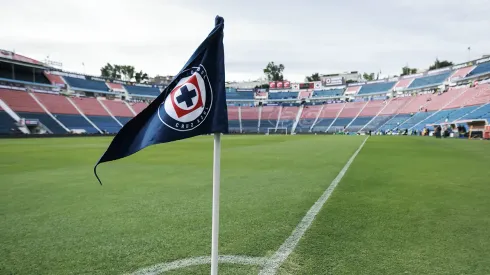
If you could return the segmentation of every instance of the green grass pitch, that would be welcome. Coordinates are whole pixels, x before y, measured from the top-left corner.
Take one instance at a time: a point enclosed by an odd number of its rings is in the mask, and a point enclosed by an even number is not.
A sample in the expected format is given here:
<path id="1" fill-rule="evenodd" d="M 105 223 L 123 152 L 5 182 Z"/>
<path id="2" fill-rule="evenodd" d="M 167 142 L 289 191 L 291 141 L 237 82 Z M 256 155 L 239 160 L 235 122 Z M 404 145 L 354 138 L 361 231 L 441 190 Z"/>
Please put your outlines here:
<path id="1" fill-rule="evenodd" d="M 0 274 L 128 274 L 152 265 L 186 258 L 210 255 L 212 180 L 212 136 L 206 136 L 150 147 L 128 158 L 101 165 L 98 172 L 104 184 L 100 186 L 93 175 L 93 166 L 110 142 L 111 138 L 0 139 Z M 372 136 L 366 143 L 337 187 L 295 249 L 278 270 L 279 275 L 294 274 L 490 274 L 490 143 L 482 141 L 450 140 L 416 137 L 380 137 Z M 220 254 L 270 258 L 288 237 L 305 214 L 330 184 L 365 139 L 359 136 L 225 136 L 222 140 L 221 210 L 220 217 Z M 261 267 L 222 263 L 219 274 L 257 274 Z M 198 265 L 171 271 L 167 274 L 209 274 L 209 265 Z"/>

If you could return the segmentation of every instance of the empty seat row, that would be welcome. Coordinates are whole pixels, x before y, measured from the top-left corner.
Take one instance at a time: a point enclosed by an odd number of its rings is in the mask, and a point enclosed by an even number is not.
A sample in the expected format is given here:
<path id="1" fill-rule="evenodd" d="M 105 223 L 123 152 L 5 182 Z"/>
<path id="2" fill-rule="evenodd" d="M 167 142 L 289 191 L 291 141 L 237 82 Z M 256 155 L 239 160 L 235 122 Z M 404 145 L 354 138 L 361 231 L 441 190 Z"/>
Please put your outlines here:
<path id="1" fill-rule="evenodd" d="M 358 93 L 357 92 L 358 95 L 371 94 L 376 94 L 389 92 L 393 87 L 396 83 L 397 82 L 382 82 L 380 83 L 366 84 L 362 86 Z"/>

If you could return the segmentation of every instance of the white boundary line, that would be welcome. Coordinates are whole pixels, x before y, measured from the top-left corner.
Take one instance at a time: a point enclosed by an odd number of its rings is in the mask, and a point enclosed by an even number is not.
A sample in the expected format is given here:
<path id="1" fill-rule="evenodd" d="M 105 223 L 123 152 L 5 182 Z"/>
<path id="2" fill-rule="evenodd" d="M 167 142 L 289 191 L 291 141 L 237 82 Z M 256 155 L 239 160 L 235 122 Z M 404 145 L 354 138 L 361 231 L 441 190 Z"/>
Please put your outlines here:
<path id="1" fill-rule="evenodd" d="M 219 256 L 218 262 L 222 263 L 246 265 L 261 266 L 264 268 L 259 272 L 259 275 L 274 275 L 282 264 L 285 261 L 295 248 L 316 217 L 319 212 L 347 171 L 350 166 L 361 150 L 368 139 L 369 135 L 364 140 L 360 146 L 351 157 L 330 185 L 321 196 L 309 210 L 296 227 L 292 233 L 273 255 L 271 258 L 261 257 L 254 257 L 235 255 L 223 255 Z M 134 275 L 157 275 L 169 271 L 193 266 L 211 264 L 211 256 L 202 256 L 176 260 L 171 262 L 158 264 L 141 269 L 129 274 Z"/>
<path id="2" fill-rule="evenodd" d="M 211 256 L 204 256 L 200 257 L 196 257 L 178 260 L 172 262 L 159 264 L 138 270 L 130 274 L 132 275 L 156 275 L 165 272 L 192 266 L 210 264 L 211 262 Z M 262 266 L 266 263 L 268 259 L 264 257 L 253 257 L 234 255 L 221 255 L 218 259 L 219 264 L 220 263 L 238 264 L 245 265 L 249 265 Z"/>
<path id="3" fill-rule="evenodd" d="M 293 231 L 292 233 L 268 261 L 258 275 L 275 275 L 278 269 L 296 247 L 300 240 L 311 225 L 316 216 L 319 212 L 345 174 L 348 169 L 366 142 L 369 137 L 369 135 L 363 142 L 357 150 L 351 157 L 337 176 L 326 190 L 310 209 Z"/>

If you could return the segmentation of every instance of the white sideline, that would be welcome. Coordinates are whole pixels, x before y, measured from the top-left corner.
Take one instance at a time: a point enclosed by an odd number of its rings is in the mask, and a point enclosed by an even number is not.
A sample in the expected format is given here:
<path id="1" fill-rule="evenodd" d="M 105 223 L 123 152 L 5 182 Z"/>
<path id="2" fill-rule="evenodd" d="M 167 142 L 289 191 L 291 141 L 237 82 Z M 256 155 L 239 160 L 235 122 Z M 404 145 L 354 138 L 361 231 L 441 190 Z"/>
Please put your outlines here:
<path id="1" fill-rule="evenodd" d="M 132 275 L 156 275 L 165 272 L 192 266 L 210 264 L 211 262 L 211 256 L 203 256 L 201 257 L 196 257 L 178 260 L 172 262 L 159 264 L 138 270 L 130 274 Z M 250 265 L 263 266 L 266 262 L 268 258 L 262 257 L 253 257 L 234 255 L 221 255 L 218 259 L 219 263 L 239 264 L 246 265 Z"/>
<path id="2" fill-rule="evenodd" d="M 368 135 L 357 150 L 351 157 L 337 176 L 326 190 L 310 209 L 293 231 L 292 233 L 274 254 L 271 258 L 269 258 L 263 269 L 259 273 L 259 275 L 271 275 L 276 274 L 277 270 L 295 248 L 305 233 L 311 225 L 316 216 L 319 212 L 345 174 L 348 169 L 366 142 L 369 137 Z"/>
<path id="3" fill-rule="evenodd" d="M 338 184 L 341 180 L 352 163 L 365 144 L 369 137 L 367 136 L 339 173 L 326 190 L 310 209 L 295 228 L 292 233 L 273 255 L 269 258 L 263 257 L 254 257 L 235 255 L 223 255 L 219 256 L 218 262 L 221 263 L 262 266 L 263 268 L 258 275 L 274 275 L 282 264 L 293 251 L 305 233 L 311 225 L 315 218 Z M 193 266 L 211 264 L 211 256 L 202 256 L 198 257 L 188 258 L 166 263 L 162 263 L 140 269 L 129 275 L 157 275 L 169 271 Z"/>

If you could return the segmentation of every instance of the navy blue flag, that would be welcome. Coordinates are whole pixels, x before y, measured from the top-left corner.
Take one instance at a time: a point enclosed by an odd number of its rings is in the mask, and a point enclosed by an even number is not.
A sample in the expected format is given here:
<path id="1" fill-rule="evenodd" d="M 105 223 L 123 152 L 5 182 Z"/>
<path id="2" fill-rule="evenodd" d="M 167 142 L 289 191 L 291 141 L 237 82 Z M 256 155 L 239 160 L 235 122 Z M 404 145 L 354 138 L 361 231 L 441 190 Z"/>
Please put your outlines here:
<path id="1" fill-rule="evenodd" d="M 224 18 L 217 16 L 215 22 L 215 27 L 194 53 L 182 69 L 174 78 L 167 88 L 145 109 L 124 125 L 114 138 L 106 151 L 94 167 L 94 173 L 101 184 L 96 171 L 98 164 L 115 160 L 129 156 L 150 145 L 175 141 L 205 134 L 218 133 L 228 133 L 228 122 L 226 104 L 223 35 L 224 23 Z"/>

